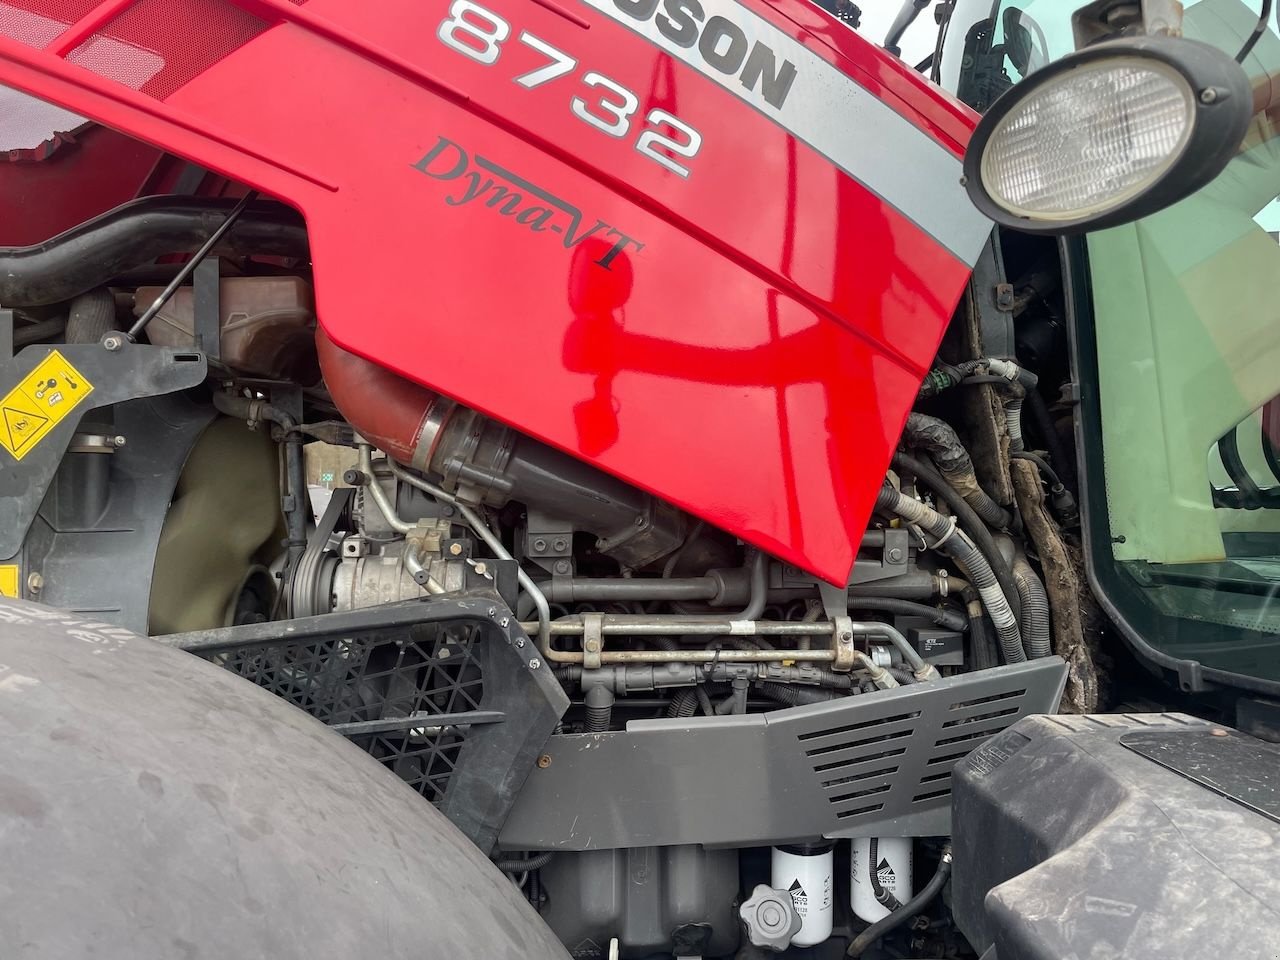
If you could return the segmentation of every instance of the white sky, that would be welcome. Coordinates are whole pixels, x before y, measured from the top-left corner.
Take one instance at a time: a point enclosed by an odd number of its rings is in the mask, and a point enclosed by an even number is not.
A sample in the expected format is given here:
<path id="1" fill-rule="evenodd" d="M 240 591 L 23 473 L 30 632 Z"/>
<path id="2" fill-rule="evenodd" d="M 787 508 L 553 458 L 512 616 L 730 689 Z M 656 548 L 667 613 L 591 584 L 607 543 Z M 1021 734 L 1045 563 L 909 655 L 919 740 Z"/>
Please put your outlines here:
<path id="1" fill-rule="evenodd" d="M 862 11 L 862 25 L 858 32 L 867 39 L 877 45 L 882 45 L 888 30 L 901 7 L 901 0 L 856 0 Z M 902 42 L 903 60 L 914 66 L 932 52 L 936 39 L 937 25 L 934 20 L 933 6 L 921 12 L 906 33 Z"/>

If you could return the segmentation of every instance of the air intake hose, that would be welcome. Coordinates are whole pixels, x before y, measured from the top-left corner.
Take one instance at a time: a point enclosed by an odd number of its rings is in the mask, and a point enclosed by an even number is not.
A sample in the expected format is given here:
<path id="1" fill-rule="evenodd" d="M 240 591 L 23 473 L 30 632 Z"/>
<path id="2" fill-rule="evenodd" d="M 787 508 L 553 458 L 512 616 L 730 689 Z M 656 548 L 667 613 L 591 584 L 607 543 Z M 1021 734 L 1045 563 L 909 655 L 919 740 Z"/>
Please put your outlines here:
<path id="1" fill-rule="evenodd" d="M 118 207 L 42 243 L 26 247 L 0 249 L 0 305 L 28 307 L 64 302 L 101 286 L 123 272 L 165 255 L 194 252 L 203 244 L 236 204 L 236 200 L 157 196 L 136 200 Z M 232 256 L 265 255 L 306 258 L 310 257 L 305 222 L 297 212 L 279 203 L 257 202 L 251 204 L 213 253 Z"/>
<path id="2" fill-rule="evenodd" d="M 341 348 L 320 328 L 315 339 L 321 370 L 334 403 L 359 434 L 399 462 L 442 479 L 440 485 L 466 503 L 501 506 L 512 500 L 535 506 L 598 537 L 597 548 L 627 567 L 639 569 L 671 553 L 683 542 L 686 526 L 683 513 L 619 480 Z"/>

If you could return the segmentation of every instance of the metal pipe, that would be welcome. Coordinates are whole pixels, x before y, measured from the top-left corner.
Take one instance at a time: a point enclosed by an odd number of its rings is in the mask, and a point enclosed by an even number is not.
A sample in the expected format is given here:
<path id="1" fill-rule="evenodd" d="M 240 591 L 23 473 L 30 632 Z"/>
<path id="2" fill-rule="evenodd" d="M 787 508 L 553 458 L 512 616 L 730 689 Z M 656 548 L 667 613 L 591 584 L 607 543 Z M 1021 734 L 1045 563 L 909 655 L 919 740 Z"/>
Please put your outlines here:
<path id="1" fill-rule="evenodd" d="M 393 476 L 437 499 L 455 506 L 468 524 L 498 558 L 512 561 L 511 554 L 477 514 L 467 505 L 437 486 L 410 474 L 398 465 L 394 460 L 388 459 L 387 464 Z M 539 617 L 536 627 L 540 648 L 549 660 L 553 660 L 549 652 L 551 648 L 551 622 L 549 605 L 545 595 L 517 563 L 516 571 L 519 584 L 533 598 Z"/>
<path id="2" fill-rule="evenodd" d="M 644 578 L 621 579 L 601 578 L 566 578 L 546 581 L 541 585 L 549 601 L 556 602 L 655 600 L 677 601 L 692 600 L 714 600 L 719 594 L 721 585 L 711 576 L 672 579 Z"/>
<path id="3" fill-rule="evenodd" d="M 372 447 L 367 444 L 359 444 L 358 449 L 358 467 L 366 478 L 364 489 L 373 501 L 389 526 L 398 533 L 407 533 L 413 529 L 413 525 L 401 519 L 374 474 L 372 463 Z M 388 465 L 393 461 L 387 460 Z"/>
<path id="4" fill-rule="evenodd" d="M 908 640 L 892 625 L 876 622 L 852 622 L 853 635 L 868 637 L 877 635 L 886 638 L 897 648 L 911 668 L 917 679 L 922 681 L 936 679 L 940 676 L 933 665 L 925 662 Z"/>

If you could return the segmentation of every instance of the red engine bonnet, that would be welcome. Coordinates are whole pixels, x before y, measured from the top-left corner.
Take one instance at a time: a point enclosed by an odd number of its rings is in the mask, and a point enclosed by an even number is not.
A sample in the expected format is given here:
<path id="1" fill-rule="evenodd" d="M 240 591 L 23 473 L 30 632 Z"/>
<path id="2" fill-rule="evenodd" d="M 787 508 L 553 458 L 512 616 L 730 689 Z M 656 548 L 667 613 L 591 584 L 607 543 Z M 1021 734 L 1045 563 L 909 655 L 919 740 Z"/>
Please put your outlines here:
<path id="1" fill-rule="evenodd" d="M 303 212 L 310 230 L 320 323 L 340 346 L 568 451 L 832 582 L 844 582 L 906 415 L 989 229 L 963 194 L 959 158 L 974 119 L 964 108 L 806 0 L 297 0 L 3 0 L 0 4 L 0 80 L 289 202 Z"/>

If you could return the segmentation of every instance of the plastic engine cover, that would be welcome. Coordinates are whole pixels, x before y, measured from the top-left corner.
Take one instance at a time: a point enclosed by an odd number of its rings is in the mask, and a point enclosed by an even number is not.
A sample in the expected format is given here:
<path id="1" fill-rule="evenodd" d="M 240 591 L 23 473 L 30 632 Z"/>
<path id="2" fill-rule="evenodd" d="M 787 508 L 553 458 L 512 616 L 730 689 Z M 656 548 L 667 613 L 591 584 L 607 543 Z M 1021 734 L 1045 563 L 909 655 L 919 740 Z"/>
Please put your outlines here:
<path id="1" fill-rule="evenodd" d="M 957 923 L 985 960 L 1079 960 L 1243 958 L 1273 959 L 1280 954 L 1280 874 L 1275 870 L 1280 843 L 1280 749 L 1241 733 L 1177 714 L 1033 717 L 1022 720 L 976 750 L 952 772 L 954 860 L 952 907 Z"/>
<path id="2" fill-rule="evenodd" d="M 964 196 L 960 160 L 974 114 L 807 0 L 138 0 L 104 4 L 27 0 L 0 18 L 0 82 L 51 100 L 284 200 L 304 212 L 310 232 L 319 320 L 336 343 L 580 457 L 832 582 L 844 583 L 909 407 L 991 226 Z"/>

